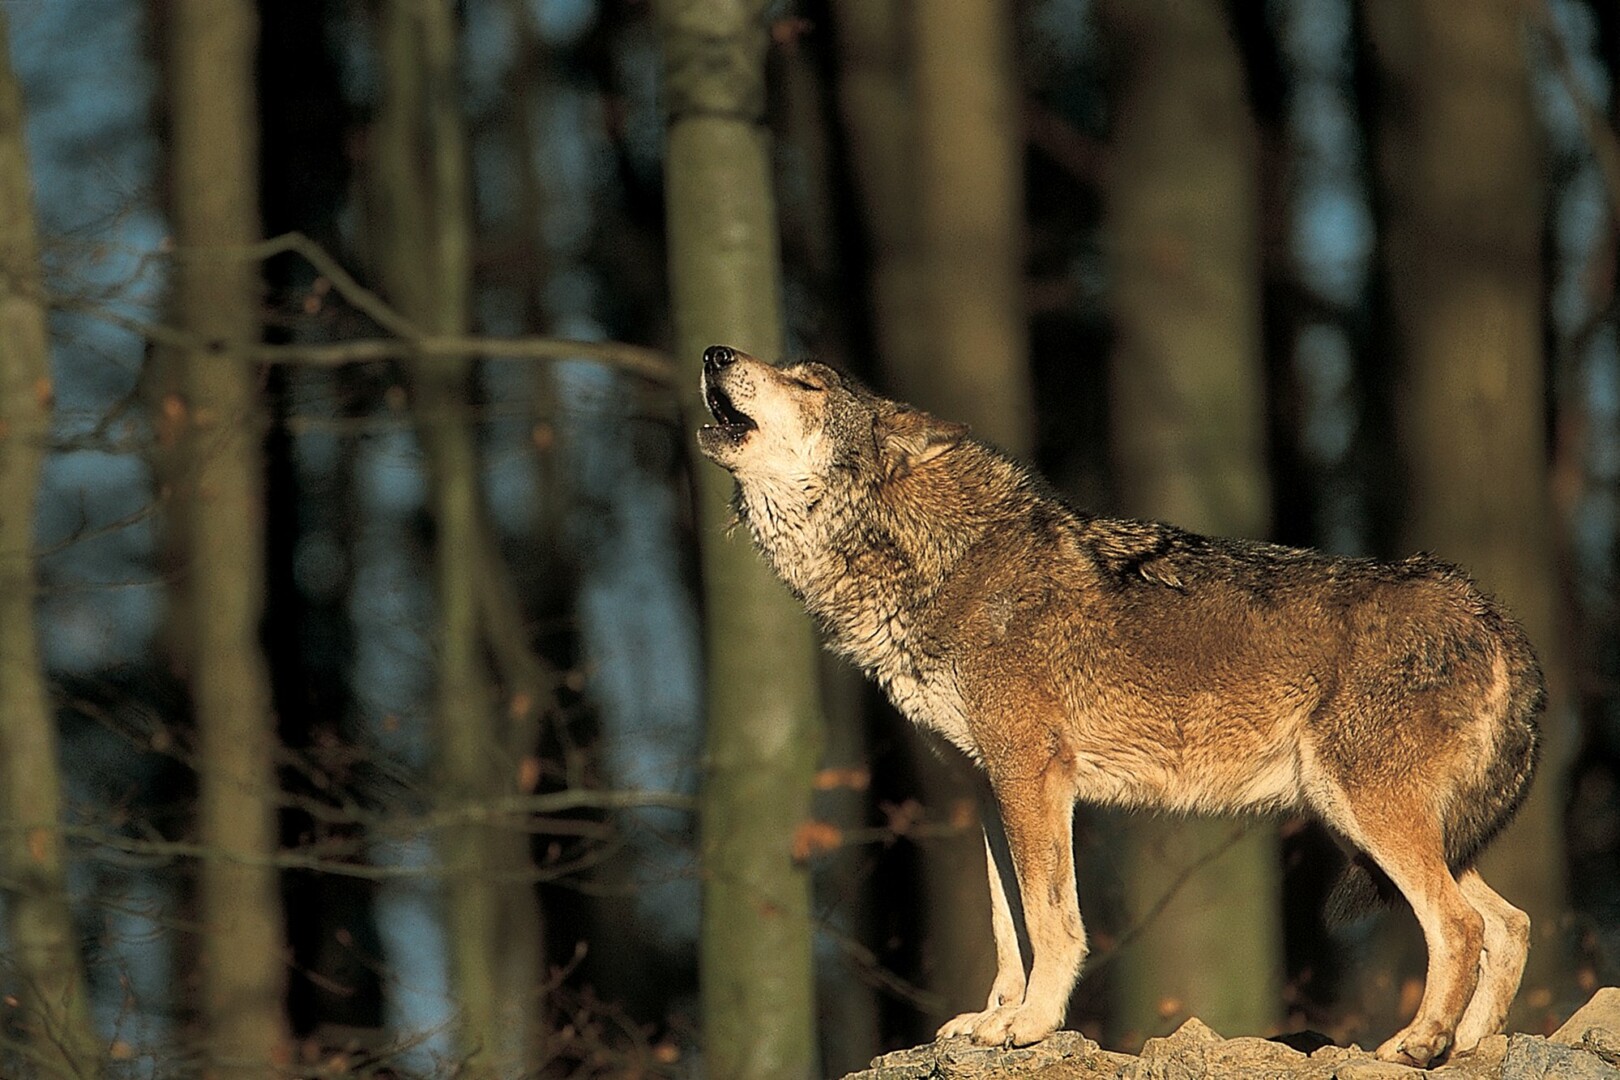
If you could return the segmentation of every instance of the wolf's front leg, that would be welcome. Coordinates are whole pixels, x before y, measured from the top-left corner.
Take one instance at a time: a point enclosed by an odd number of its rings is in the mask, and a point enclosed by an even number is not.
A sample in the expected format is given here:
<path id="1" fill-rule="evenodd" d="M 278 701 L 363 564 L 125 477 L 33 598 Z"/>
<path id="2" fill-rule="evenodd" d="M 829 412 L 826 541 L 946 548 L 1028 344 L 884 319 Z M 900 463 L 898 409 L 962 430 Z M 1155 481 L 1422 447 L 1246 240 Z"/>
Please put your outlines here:
<path id="1" fill-rule="evenodd" d="M 936 1037 L 941 1039 L 971 1033 L 978 1022 L 1000 1007 L 1021 1002 L 1026 991 L 1026 975 L 1012 899 L 1017 896 L 1017 884 L 1009 852 L 1003 836 L 992 839 L 992 830 L 998 827 L 988 816 L 995 813 L 993 806 L 984 806 L 986 818 L 984 830 L 986 860 L 992 907 L 992 925 L 997 961 L 997 973 L 984 1011 L 960 1014 L 940 1027 Z"/>
<path id="2" fill-rule="evenodd" d="M 1073 860 L 1072 829 L 1074 786 L 1068 769 L 1056 758 L 1038 775 L 1027 778 L 994 778 L 995 793 L 1012 856 L 1032 955 L 1032 966 L 1022 1000 L 1005 1002 L 973 1017 L 956 1032 L 968 1032 L 976 1043 L 1023 1045 L 1040 1040 L 1061 1026 L 1071 990 L 1086 952 L 1086 939 L 1079 911 Z"/>

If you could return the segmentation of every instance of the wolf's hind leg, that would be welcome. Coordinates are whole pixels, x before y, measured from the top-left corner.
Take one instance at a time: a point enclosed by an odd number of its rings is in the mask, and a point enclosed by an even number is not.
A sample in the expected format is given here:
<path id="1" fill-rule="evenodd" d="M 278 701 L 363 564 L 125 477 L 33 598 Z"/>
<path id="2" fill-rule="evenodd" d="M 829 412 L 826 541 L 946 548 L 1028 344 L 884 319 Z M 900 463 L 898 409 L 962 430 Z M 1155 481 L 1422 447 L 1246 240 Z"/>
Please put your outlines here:
<path id="1" fill-rule="evenodd" d="M 1377 1049 L 1378 1058 L 1423 1067 L 1441 1058 L 1452 1044 L 1459 1020 L 1472 997 L 1479 977 L 1479 961 L 1484 942 L 1484 920 L 1464 896 L 1446 863 L 1439 822 L 1426 813 L 1420 800 L 1393 798 L 1385 791 L 1376 799 L 1350 800 L 1356 840 L 1380 866 L 1411 904 L 1423 933 L 1428 954 L 1428 967 L 1423 995 L 1413 1021 Z"/>
<path id="2" fill-rule="evenodd" d="M 984 1011 L 961 1014 L 939 1028 L 936 1038 L 946 1038 L 970 1033 L 981 1019 L 1002 1006 L 1022 1002 L 1026 988 L 1026 975 L 1012 899 L 1017 896 L 1017 882 L 1003 835 L 992 840 L 992 830 L 999 827 L 987 818 L 995 812 L 993 807 L 986 806 L 985 849 L 992 908 L 992 925 L 997 961 L 997 973 Z"/>
<path id="3" fill-rule="evenodd" d="M 1457 1026 L 1455 1045 L 1457 1051 L 1471 1050 L 1486 1037 L 1501 1030 L 1518 989 L 1528 955 L 1530 922 L 1527 915 L 1504 899 L 1486 884 L 1476 869 L 1471 868 L 1458 875 L 1459 889 L 1484 920 L 1484 942 L 1479 961 L 1479 980 L 1474 994 Z"/>

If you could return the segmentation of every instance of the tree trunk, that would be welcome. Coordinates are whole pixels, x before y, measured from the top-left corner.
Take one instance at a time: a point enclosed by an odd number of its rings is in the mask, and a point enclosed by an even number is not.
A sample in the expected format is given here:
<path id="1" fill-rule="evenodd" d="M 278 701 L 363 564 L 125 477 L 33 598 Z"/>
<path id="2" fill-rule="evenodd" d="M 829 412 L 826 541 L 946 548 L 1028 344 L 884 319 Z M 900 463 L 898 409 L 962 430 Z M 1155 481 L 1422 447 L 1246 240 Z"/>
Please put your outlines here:
<path id="1" fill-rule="evenodd" d="M 384 92 L 377 123 L 378 166 L 373 183 L 380 213 L 378 270 L 386 293 L 403 316 L 427 333 L 463 334 L 470 328 L 472 216 L 467 144 L 458 97 L 454 0 L 388 0 L 381 9 Z M 437 602 L 435 732 L 437 794 L 446 807 L 461 807 L 517 791 L 519 748 L 505 730 L 485 660 L 485 618 L 480 581 L 493 570 L 478 561 L 496 557 L 484 521 L 479 455 L 469 419 L 471 363 L 461 357 L 418 358 L 413 373 L 414 404 L 429 475 L 429 507 L 435 528 L 433 577 Z M 520 878 L 533 867 L 526 834 L 508 827 L 470 824 L 447 829 L 438 838 L 440 860 L 447 871 L 444 897 L 451 992 L 457 1007 L 456 1054 L 472 1077 L 527 1075 L 538 1067 L 542 1033 L 540 989 L 544 976 L 540 911 L 533 885 Z"/>
<path id="2" fill-rule="evenodd" d="M 198 731 L 199 835 L 210 854 L 199 870 L 201 1001 L 210 1070 L 235 1076 L 268 1076 L 290 1065 L 290 1041 L 284 1010 L 287 961 L 277 871 L 269 864 L 278 847 L 274 728 L 266 669 L 258 638 L 263 605 L 264 553 L 261 451 L 264 421 L 255 371 L 230 349 L 258 339 L 260 290 L 256 266 L 238 249 L 257 240 L 257 116 L 253 92 L 257 15 L 247 0 L 173 0 L 168 15 L 172 159 L 171 216 L 178 252 L 175 264 L 175 302 L 182 325 L 207 345 L 183 356 L 188 482 L 183 524 L 189 572 L 186 586 L 190 681 Z"/>
<path id="3" fill-rule="evenodd" d="M 87 1077 L 99 1072 L 98 1044 L 90 1019 L 82 961 L 68 903 L 61 832 L 62 788 L 55 718 L 46 691 L 36 628 L 34 513 L 40 473 L 49 432 L 52 386 L 21 92 L 10 64 L 10 43 L 4 13 L 0 11 L 0 793 L 0 869 L 10 962 L 21 988 L 15 1025 L 27 1041 L 22 1053 L 42 1074 Z"/>
<path id="4" fill-rule="evenodd" d="M 825 303 L 805 341 L 810 353 L 821 358 L 849 358 L 854 350 L 852 309 L 838 201 L 834 119 L 828 111 L 828 71 L 815 47 L 786 48 L 773 68 L 781 140 L 795 148 L 797 194 L 780 216 L 782 260 L 790 281 Z M 822 1040 L 822 1073 L 834 1077 L 861 1070 L 883 1049 L 883 1002 L 872 978 L 847 943 L 862 947 L 874 937 L 871 851 L 862 845 L 847 845 L 820 855 L 813 878 L 813 906 L 824 915 L 817 944 L 816 987 L 820 1030 L 836 1036 Z M 823 768 L 831 775 L 869 774 L 871 697 L 865 676 L 846 662 L 823 652 L 819 664 L 824 726 Z M 816 818 L 842 830 L 865 827 L 874 809 L 869 784 L 849 782 L 821 789 L 816 797 Z"/>
<path id="5" fill-rule="evenodd" d="M 1565 873 L 1562 825 L 1563 782 L 1572 740 L 1573 694 L 1559 612 L 1548 472 L 1542 269 L 1543 159 L 1524 51 L 1527 29 L 1517 5 L 1466 0 L 1369 0 L 1364 8 L 1377 77 L 1376 145 L 1382 246 L 1397 355 L 1396 407 L 1405 481 L 1404 545 L 1459 562 L 1524 622 L 1545 666 L 1553 695 L 1543 722 L 1544 747 L 1538 779 L 1517 819 L 1481 862 L 1492 886 L 1531 915 L 1533 940 L 1518 1020 L 1538 1027 L 1555 993 L 1565 991 L 1566 950 L 1560 945 Z"/>
<path id="6" fill-rule="evenodd" d="M 1022 150 L 1012 43 L 1012 14 L 1000 0 L 964 0 L 947 4 L 907 3 L 902 0 L 842 0 L 836 7 L 841 63 L 839 93 L 870 250 L 875 332 L 888 391 L 945 417 L 968 422 L 977 435 L 1026 458 L 1033 449 L 1027 325 L 1023 288 Z M 932 840 L 921 849 L 924 893 L 924 980 L 942 1004 L 932 1023 L 981 1007 L 995 968 L 988 893 L 983 874 L 983 842 L 976 830 L 964 829 L 960 836 Z M 957 819 L 956 807 L 978 798 L 965 764 L 939 759 L 932 736 L 914 733 L 910 763 L 924 802 Z"/>
<path id="7" fill-rule="evenodd" d="M 923 300 L 934 358 L 926 370 L 908 374 L 907 382 L 934 387 L 928 407 L 945 417 L 970 422 L 977 436 L 1026 458 L 1033 448 L 1026 302 L 1024 295 L 1023 147 L 1019 88 L 1014 63 L 1012 5 L 1002 0 L 957 0 L 948 4 L 913 3 L 910 10 L 914 61 L 914 152 L 920 253 L 924 262 Z"/>
<path id="8" fill-rule="evenodd" d="M 848 142 L 853 180 L 869 254 L 870 296 L 879 364 L 896 395 L 928 387 L 933 337 L 924 306 L 915 167 L 911 43 L 904 0 L 833 0 L 838 51 L 837 90 L 840 114 Z"/>
<path id="9" fill-rule="evenodd" d="M 743 537 L 725 537 L 733 481 L 719 468 L 697 465 L 707 643 L 706 767 L 701 796 L 702 911 L 700 961 L 706 1075 L 717 1078 L 800 1076 L 817 1072 L 808 873 L 791 855 L 794 832 L 809 816 L 810 787 L 820 742 L 816 649 L 808 620 Z M 664 53 L 664 100 L 668 117 L 666 173 L 671 285 L 677 355 L 688 363 L 687 416 L 700 416 L 697 363 L 705 346 L 722 342 L 774 360 L 782 349 L 780 270 L 769 140 L 764 126 L 765 0 L 661 0 L 658 10 Z"/>
<path id="10" fill-rule="evenodd" d="M 1113 452 L 1124 511 L 1219 535 L 1263 536 L 1269 529 L 1261 336 L 1256 143 L 1236 51 L 1217 0 L 1108 0 L 1098 8 L 1116 61 L 1113 170 L 1107 192 L 1105 225 L 1111 257 L 1115 343 L 1112 365 Z M 1125 889 L 1132 921 L 1154 914 L 1120 961 L 1118 1031 L 1127 1041 L 1164 1032 L 1193 1012 L 1225 1035 L 1264 1035 L 1281 1016 L 1280 874 L 1274 828 L 1257 823 L 1231 846 L 1232 821 L 1132 821 L 1126 832 Z"/>
<path id="11" fill-rule="evenodd" d="M 909 140 L 913 186 L 903 197 L 916 201 L 919 317 L 929 336 L 921 363 L 895 370 L 897 393 L 946 418 L 968 422 L 977 436 L 1027 459 L 1034 449 L 1026 309 L 1023 286 L 1024 236 L 1019 88 L 1014 67 L 1012 6 L 1002 0 L 957 0 L 947 4 L 919 2 L 908 4 L 908 27 L 913 65 L 912 127 Z M 947 1015 L 982 1008 L 993 970 L 993 940 L 987 932 L 988 888 L 976 869 L 984 860 L 982 840 L 969 833 L 937 844 L 927 855 L 932 986 L 944 995 Z M 922 768 L 925 783 L 945 781 L 953 801 L 973 797 L 958 779 L 947 781 L 931 757 Z"/>

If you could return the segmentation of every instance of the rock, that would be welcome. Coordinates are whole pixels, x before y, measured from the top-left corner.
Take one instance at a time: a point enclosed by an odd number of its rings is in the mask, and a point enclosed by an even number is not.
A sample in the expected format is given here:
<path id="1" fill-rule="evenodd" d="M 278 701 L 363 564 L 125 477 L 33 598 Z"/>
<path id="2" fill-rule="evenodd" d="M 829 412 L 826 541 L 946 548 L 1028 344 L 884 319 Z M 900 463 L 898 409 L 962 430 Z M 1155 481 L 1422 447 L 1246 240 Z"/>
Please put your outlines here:
<path id="1" fill-rule="evenodd" d="M 1129 1063 L 1120 1075 L 1122 1080 L 1202 1080 L 1206 1078 L 1239 1078 L 1254 1080 L 1328 1080 L 1332 1070 L 1325 1068 L 1309 1069 L 1307 1055 L 1273 1040 L 1248 1037 L 1225 1040 L 1194 1017 L 1169 1037 L 1147 1040 L 1139 1060 Z"/>
<path id="2" fill-rule="evenodd" d="M 1334 1044 L 1330 1044 L 1319 1048 L 1311 1052 L 1308 1059 L 1314 1064 L 1328 1066 L 1330 1072 L 1341 1063 L 1364 1056 L 1364 1052 L 1357 1047 L 1341 1047 Z"/>
<path id="3" fill-rule="evenodd" d="M 1139 1060 L 1129 1064 L 1122 1075 L 1122 1080 L 1194 1080 L 1203 1076 L 1204 1051 L 1208 1046 L 1220 1043 L 1221 1037 L 1195 1016 L 1186 1021 L 1171 1036 L 1148 1039 L 1144 1045 Z"/>
<path id="4" fill-rule="evenodd" d="M 1333 1073 L 1334 1080 L 1417 1080 L 1425 1075 L 1423 1070 L 1391 1062 L 1382 1061 L 1369 1057 L 1361 1057 L 1342 1063 Z"/>
<path id="5" fill-rule="evenodd" d="M 1156 1040 L 1148 1039 L 1148 1046 L 1155 1042 L 1179 1045 L 1194 1045 L 1222 1041 L 1221 1036 L 1196 1017 L 1190 1017 L 1167 1038 Z M 1148 1052 L 1144 1047 L 1144 1057 Z"/>
<path id="6" fill-rule="evenodd" d="M 1596 1055 L 1609 1065 L 1620 1068 L 1620 1033 L 1608 1027 L 1590 1027 L 1582 1035 L 1581 1048 Z"/>
<path id="7" fill-rule="evenodd" d="M 1507 1050 L 1508 1040 L 1506 1035 L 1494 1035 L 1488 1037 L 1472 1050 L 1456 1055 L 1430 1073 L 1438 1080 L 1461 1080 L 1466 1077 L 1481 1080 L 1497 1080 L 1501 1075 L 1501 1066 Z"/>
<path id="8" fill-rule="evenodd" d="M 1071 1057 L 1041 1068 L 1030 1076 L 1030 1080 L 1117 1080 L 1137 1059 L 1129 1055 L 1103 1050 L 1095 1047 L 1082 1057 Z"/>
<path id="9" fill-rule="evenodd" d="M 968 1037 L 960 1037 L 885 1054 L 873 1060 L 868 1070 L 848 1075 L 845 1080 L 977 1080 L 1012 1075 L 1031 1076 L 1051 1065 L 1100 1053 L 1099 1047 L 1078 1032 L 1060 1031 L 1036 1044 L 1018 1048 L 986 1047 L 975 1044 Z M 1115 1068 L 1102 1075 L 1114 1076 Z"/>
<path id="10" fill-rule="evenodd" d="M 1063 1031 L 1027 1048 L 980 1047 L 964 1037 L 882 1055 L 865 1071 L 848 1075 L 849 1080 L 1218 1080 L 1620 1080 L 1620 988 L 1602 988 L 1550 1038 L 1520 1034 L 1492 1036 L 1430 1072 L 1377 1060 L 1361 1048 L 1319 1044 L 1315 1039 L 1298 1044 L 1312 1048 L 1309 1055 L 1288 1044 L 1296 1039 L 1224 1038 L 1196 1018 L 1187 1021 L 1171 1035 L 1147 1040 L 1139 1057 L 1103 1050 L 1077 1032 Z"/>
<path id="11" fill-rule="evenodd" d="M 1271 1037 L 1270 1041 L 1276 1042 L 1308 1055 L 1312 1054 L 1320 1049 L 1335 1046 L 1333 1039 L 1318 1031 L 1307 1029 L 1301 1031 L 1282 1034 Z"/>
<path id="12" fill-rule="evenodd" d="M 1620 987 L 1605 987 L 1600 989 L 1556 1031 L 1549 1037 L 1549 1041 L 1576 1047 L 1594 1056 L 1606 1066 L 1620 1070 Z"/>
<path id="13" fill-rule="evenodd" d="M 1596 991 L 1586 1004 L 1579 1009 L 1559 1028 L 1549 1037 L 1550 1041 L 1572 1045 L 1580 1045 L 1587 1030 L 1594 1028 L 1604 1028 L 1614 1032 L 1620 1032 L 1620 987 L 1604 987 Z"/>
<path id="14" fill-rule="evenodd" d="M 1255 1080 L 1280 1080 L 1308 1075 L 1302 1071 L 1308 1063 L 1306 1055 L 1285 1045 L 1265 1039 L 1250 1037 L 1243 1037 L 1223 1041 L 1206 1048 L 1203 1059 L 1207 1076 L 1251 1077 Z"/>
<path id="15" fill-rule="evenodd" d="M 1509 1037 L 1507 1051 L 1501 1066 L 1500 1076 L 1505 1080 L 1620 1080 L 1620 1069 L 1609 1064 L 1597 1055 L 1564 1043 L 1539 1037 L 1516 1034 Z"/>

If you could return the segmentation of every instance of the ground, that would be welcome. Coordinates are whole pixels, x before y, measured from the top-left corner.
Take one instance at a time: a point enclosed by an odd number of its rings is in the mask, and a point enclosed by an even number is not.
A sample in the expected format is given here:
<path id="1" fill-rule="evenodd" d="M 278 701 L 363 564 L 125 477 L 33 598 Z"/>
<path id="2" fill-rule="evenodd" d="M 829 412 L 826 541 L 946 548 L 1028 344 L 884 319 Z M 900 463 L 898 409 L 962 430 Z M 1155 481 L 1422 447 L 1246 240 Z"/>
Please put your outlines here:
<path id="1" fill-rule="evenodd" d="M 1275 1040 L 1255 1038 L 1224 1039 L 1195 1018 L 1166 1038 L 1148 1040 L 1139 1057 L 1106 1051 L 1076 1032 L 1062 1031 L 1033 1046 L 1010 1050 L 974 1046 L 966 1037 L 882 1055 L 865 1071 L 849 1074 L 843 1080 L 984 1080 L 1007 1077 L 1035 1080 L 1350 1080 L 1422 1080 L 1424 1071 L 1378 1061 L 1361 1048 L 1321 1045 L 1308 1054 L 1296 1048 L 1324 1041 L 1308 1034 Z M 1620 1080 L 1620 987 L 1602 988 L 1552 1036 L 1498 1035 L 1486 1040 L 1475 1051 L 1427 1072 L 1437 1080 Z"/>

